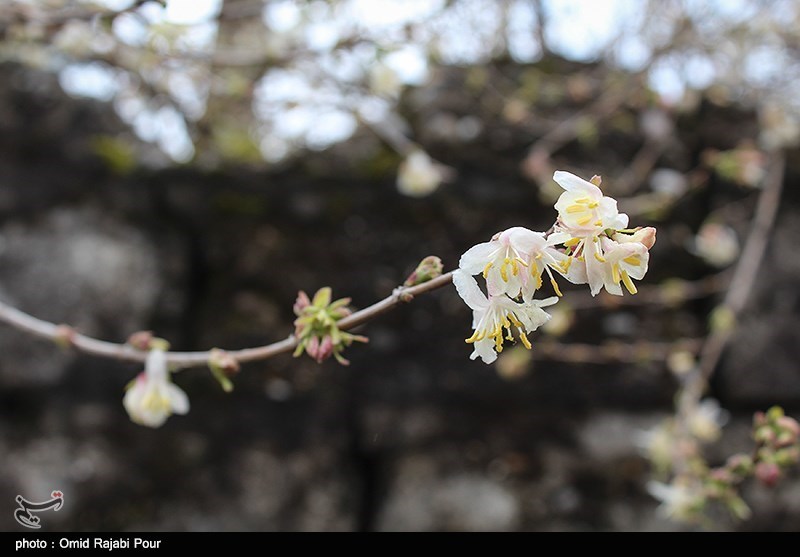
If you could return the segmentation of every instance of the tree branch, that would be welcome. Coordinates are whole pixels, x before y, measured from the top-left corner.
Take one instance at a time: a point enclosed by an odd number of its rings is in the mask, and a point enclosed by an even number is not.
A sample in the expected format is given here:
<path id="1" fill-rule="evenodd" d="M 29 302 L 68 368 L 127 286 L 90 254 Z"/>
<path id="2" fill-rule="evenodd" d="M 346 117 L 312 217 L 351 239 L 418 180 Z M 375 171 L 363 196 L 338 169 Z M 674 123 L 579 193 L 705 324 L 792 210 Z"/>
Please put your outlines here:
<path id="1" fill-rule="evenodd" d="M 86 354 L 126 361 L 144 363 L 148 353 L 126 344 L 119 344 L 101 340 L 79 333 L 67 325 L 57 325 L 32 316 L 0 301 L 0 320 L 20 330 L 38 337 L 66 344 Z M 450 283 L 452 279 L 452 271 L 426 282 L 415 286 L 396 288 L 390 296 L 339 321 L 338 325 L 341 330 L 351 329 L 389 311 L 399 304 L 410 302 L 417 296 L 440 288 Z M 297 339 L 292 335 L 286 339 L 258 347 L 226 351 L 228 355 L 241 363 L 266 359 L 279 354 L 292 351 L 297 345 Z M 169 364 L 177 368 L 193 367 L 207 364 L 211 355 L 210 351 L 184 352 L 171 351 L 166 354 Z"/>

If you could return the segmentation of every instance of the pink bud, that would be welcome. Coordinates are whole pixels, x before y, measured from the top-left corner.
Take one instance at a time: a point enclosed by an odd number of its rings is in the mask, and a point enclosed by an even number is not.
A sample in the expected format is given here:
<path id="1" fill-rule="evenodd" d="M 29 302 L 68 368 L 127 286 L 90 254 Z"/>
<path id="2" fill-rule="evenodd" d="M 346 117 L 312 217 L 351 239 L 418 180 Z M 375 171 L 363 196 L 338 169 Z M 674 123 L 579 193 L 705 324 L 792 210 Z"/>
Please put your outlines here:
<path id="1" fill-rule="evenodd" d="M 718 468 L 712 470 L 708 476 L 713 480 L 725 484 L 729 484 L 733 482 L 733 477 L 730 471 L 723 468 Z"/>
<path id="2" fill-rule="evenodd" d="M 796 439 L 800 434 L 800 425 L 797 421 L 792 418 L 788 416 L 780 416 L 776 421 L 776 425 L 780 428 L 794 436 Z"/>
<path id="3" fill-rule="evenodd" d="M 308 296 L 304 291 L 299 291 L 295 304 L 293 306 L 293 310 L 296 316 L 300 316 L 305 308 L 311 305 L 311 301 Z"/>
<path id="4" fill-rule="evenodd" d="M 656 239 L 656 229 L 653 227 L 646 227 L 638 229 L 633 235 L 631 239 L 644 245 L 648 250 L 652 248 L 655 243 Z"/>
<path id="5" fill-rule="evenodd" d="M 768 487 L 772 487 L 777 484 L 781 476 L 780 468 L 775 463 L 759 462 L 755 468 L 755 475 L 758 480 Z"/>
<path id="6" fill-rule="evenodd" d="M 332 355 L 334 350 L 334 346 L 333 341 L 330 335 L 325 335 L 319 345 L 318 353 L 316 358 L 318 363 L 321 363 Z"/>
<path id="7" fill-rule="evenodd" d="M 130 335 L 127 341 L 129 345 L 139 350 L 145 351 L 150 350 L 152 341 L 154 336 L 152 331 L 139 331 Z"/>
<path id="8" fill-rule="evenodd" d="M 320 346 L 319 336 L 312 336 L 308 341 L 305 348 L 307 353 L 313 358 L 318 361 L 320 361 L 318 357 Z"/>

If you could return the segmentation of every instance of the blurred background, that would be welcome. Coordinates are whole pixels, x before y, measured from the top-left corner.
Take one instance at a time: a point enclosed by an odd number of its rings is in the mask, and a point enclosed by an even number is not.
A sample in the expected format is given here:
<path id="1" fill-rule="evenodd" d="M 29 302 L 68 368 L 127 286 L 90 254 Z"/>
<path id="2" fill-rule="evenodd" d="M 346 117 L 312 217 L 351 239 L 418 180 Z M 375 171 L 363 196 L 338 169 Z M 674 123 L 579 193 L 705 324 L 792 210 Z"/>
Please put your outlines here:
<path id="1" fill-rule="evenodd" d="M 0 12 L 0 299 L 36 316 L 115 343 L 148 328 L 180 350 L 247 347 L 284 339 L 292 330 L 292 304 L 299 288 L 311 292 L 326 285 L 361 308 L 387 295 L 429 254 L 439 255 L 450 270 L 464 251 L 510 225 L 545 230 L 555 221 L 553 170 L 603 176 L 603 188 L 637 224 L 659 228 L 648 274 L 635 297 L 588 296 L 588 289 L 568 286 L 550 324 L 532 336 L 534 351 L 510 348 L 491 366 L 469 360 L 470 313 L 450 287 L 424 296 L 361 328 L 371 342 L 348 349 L 349 367 L 285 355 L 245 366 L 227 395 L 205 369 L 184 370 L 174 379 L 191 397 L 192 411 L 153 431 L 131 423 L 121 404 L 125 386 L 142 366 L 79 355 L 0 325 L 0 509 L 0 530 L 21 530 L 13 520 L 16 494 L 38 502 L 60 488 L 66 501 L 60 512 L 40 515 L 46 530 L 692 530 L 666 519 L 644 487 L 652 474 L 641 436 L 671 414 L 675 393 L 700 358 L 713 369 L 709 392 L 731 414 L 720 439 L 704 448 L 712 465 L 736 451 L 749 451 L 752 413 L 775 403 L 800 414 L 800 245 L 800 158 L 800 6 L 796 1 L 650 0 L 204 0 L 130 1 L 5 0 Z M 796 530 L 800 524 L 800 478 L 795 470 L 779 487 L 743 486 L 754 516 L 739 524 L 721 515 L 714 529 Z M 733 301 L 739 318 L 723 320 L 718 309 L 744 256 L 757 265 L 756 281 Z M 727 331 L 719 361 L 704 359 L 703 349 L 720 330 Z M 777 190 L 778 212 L 753 222 L 757 207 Z M 741 254 L 754 230 L 768 231 L 766 248 Z"/>

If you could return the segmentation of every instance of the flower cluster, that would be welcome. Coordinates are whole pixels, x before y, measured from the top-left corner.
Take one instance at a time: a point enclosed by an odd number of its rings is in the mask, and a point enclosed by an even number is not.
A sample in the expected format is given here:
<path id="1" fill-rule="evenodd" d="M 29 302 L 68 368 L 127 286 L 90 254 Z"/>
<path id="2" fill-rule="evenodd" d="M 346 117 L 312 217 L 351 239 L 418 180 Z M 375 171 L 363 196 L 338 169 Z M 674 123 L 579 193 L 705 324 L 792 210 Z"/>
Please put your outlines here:
<path id="1" fill-rule="evenodd" d="M 753 438 L 756 443 L 755 451 L 731 455 L 722 466 L 711 468 L 699 452 L 699 446 L 676 438 L 673 424 L 658 429 L 648 436 L 648 450 L 658 471 L 665 473 L 672 469 L 679 470 L 669 483 L 652 481 L 647 484 L 647 491 L 661 502 L 660 512 L 666 517 L 677 521 L 710 525 L 709 516 L 713 507 L 719 505 L 727 509 L 733 517 L 742 520 L 752 515 L 750 509 L 741 496 L 741 485 L 751 477 L 768 487 L 776 485 L 785 474 L 786 470 L 800 462 L 800 423 L 786 415 L 780 407 L 774 407 L 765 412 L 755 413 L 753 424 Z M 686 418 L 689 433 L 699 441 L 711 441 L 719 436 L 719 427 L 727 418 L 716 401 L 708 399 L 701 403 L 693 413 Z M 679 466 L 664 461 L 677 458 Z"/>
<path id="2" fill-rule="evenodd" d="M 536 232 L 520 227 L 514 227 L 498 233 L 489 241 L 476 245 L 464 253 L 453 276 L 453 282 L 459 294 L 473 311 L 474 334 L 465 341 L 475 346 L 471 359 L 479 357 L 486 363 L 492 363 L 501 351 L 505 340 L 513 341 L 516 335 L 526 348 L 531 348 L 527 335 L 549 320 L 550 316 L 542 308 L 555 304 L 562 293 L 555 278 L 557 274 L 573 284 L 588 284 L 594 297 L 604 288 L 611 294 L 623 296 L 622 285 L 631 294 L 638 292 L 633 280 L 642 280 L 648 268 L 649 252 L 655 241 L 656 231 L 652 227 L 628 229 L 628 215 L 618 212 L 616 200 L 603 195 L 598 175 L 587 181 L 567 172 L 556 171 L 553 179 L 565 190 L 555 204 L 559 219 L 548 233 Z M 545 273 L 556 295 L 542 300 L 533 299 L 535 294 L 542 286 Z M 483 293 L 475 278 L 478 274 L 485 279 L 487 294 Z"/>
<path id="3" fill-rule="evenodd" d="M 341 354 L 345 347 L 350 346 L 354 341 L 363 342 L 369 342 L 366 337 L 345 332 L 339 329 L 337 322 L 352 313 L 347 306 L 350 302 L 350 298 L 344 298 L 332 301 L 332 291 L 328 286 L 319 290 L 311 300 L 305 292 L 300 291 L 293 308 L 294 312 L 297 317 L 294 323 L 295 327 L 295 336 L 298 340 L 298 344 L 294 354 L 295 358 L 305 352 L 320 363 L 332 356 L 341 364 L 348 366 L 349 362 Z"/>

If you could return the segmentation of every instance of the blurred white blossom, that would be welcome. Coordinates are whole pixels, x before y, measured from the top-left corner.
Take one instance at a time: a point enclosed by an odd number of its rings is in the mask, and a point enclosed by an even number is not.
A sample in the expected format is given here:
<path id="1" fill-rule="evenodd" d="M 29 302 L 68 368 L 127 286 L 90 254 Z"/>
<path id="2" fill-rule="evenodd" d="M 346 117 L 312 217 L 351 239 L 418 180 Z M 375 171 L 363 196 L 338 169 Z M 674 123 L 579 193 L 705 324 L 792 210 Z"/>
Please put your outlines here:
<path id="1" fill-rule="evenodd" d="M 160 349 L 153 349 L 148 354 L 145 370 L 139 374 L 128 388 L 123 400 L 123 404 L 132 421 L 141 425 L 154 428 L 161 426 L 171 414 L 187 414 L 190 406 L 186 393 L 176 385 L 171 382 L 167 368 L 166 353 Z"/>
<path id="2" fill-rule="evenodd" d="M 444 178 L 443 172 L 439 165 L 434 161 L 423 150 L 415 150 L 400 164 L 398 172 L 397 183 L 398 190 L 405 195 L 413 197 L 424 197 L 431 194 L 437 189 Z"/>
<path id="3" fill-rule="evenodd" d="M 691 250 L 709 264 L 719 268 L 728 266 L 738 258 L 740 251 L 739 241 L 735 232 L 731 227 L 720 223 L 710 222 L 703 225 L 695 237 Z"/>

